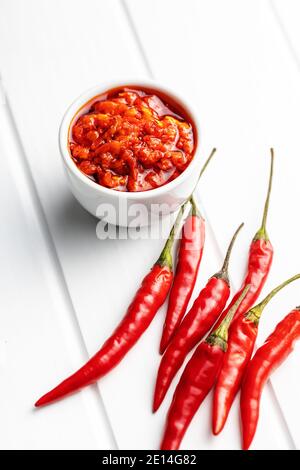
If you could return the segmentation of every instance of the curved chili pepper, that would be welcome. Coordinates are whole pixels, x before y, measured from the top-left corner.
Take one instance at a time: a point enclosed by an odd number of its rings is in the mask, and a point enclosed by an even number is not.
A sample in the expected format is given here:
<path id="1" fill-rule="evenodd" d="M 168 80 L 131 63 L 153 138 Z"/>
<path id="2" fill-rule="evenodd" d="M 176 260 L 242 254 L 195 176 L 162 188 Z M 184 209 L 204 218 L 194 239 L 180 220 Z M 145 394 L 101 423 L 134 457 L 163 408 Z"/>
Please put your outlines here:
<path id="1" fill-rule="evenodd" d="M 256 431 L 259 415 L 260 399 L 265 384 L 269 378 L 273 371 L 277 369 L 293 350 L 294 342 L 300 338 L 300 307 L 296 307 L 278 324 L 272 334 L 267 338 L 265 342 L 257 351 L 248 366 L 242 386 L 240 403 L 243 437 L 243 449 L 247 450 L 250 446 Z"/>
<path id="2" fill-rule="evenodd" d="M 167 313 L 160 345 L 160 353 L 163 354 L 179 325 L 184 315 L 195 285 L 200 264 L 202 258 L 205 236 L 205 221 L 198 210 L 194 200 L 192 199 L 192 205 L 190 213 L 186 220 L 182 230 L 182 234 L 178 256 L 178 260 L 172 288 L 171 288 Z"/>
<path id="3" fill-rule="evenodd" d="M 228 310 L 238 297 L 244 286 L 249 284 L 250 288 L 242 303 L 236 312 L 235 318 L 246 313 L 255 303 L 265 283 L 271 267 L 273 256 L 273 248 L 267 233 L 266 226 L 272 184 L 273 172 L 274 151 L 271 148 L 271 162 L 268 189 L 264 209 L 262 223 L 260 228 L 257 232 L 250 246 L 248 258 L 248 264 L 247 273 L 240 289 L 235 295 L 229 305 L 224 311 L 217 322 L 217 326 L 227 314 Z M 227 380 L 226 372 L 221 373 L 216 385 L 214 396 L 213 433 L 216 435 L 220 433 L 224 426 L 228 415 L 224 411 L 224 401 L 225 397 L 223 389 L 224 384 Z M 225 371 L 227 358 L 223 366 Z M 245 330 L 245 337 L 249 336 Z"/>
<path id="4" fill-rule="evenodd" d="M 149 326 L 155 315 L 158 310 L 165 301 L 170 289 L 173 277 L 172 264 L 172 256 L 171 252 L 174 240 L 175 233 L 182 217 L 183 211 L 181 208 L 169 237 L 158 260 L 143 280 L 141 285 L 127 310 L 125 316 L 112 335 L 104 344 L 101 348 L 85 365 L 76 372 L 38 400 L 35 404 L 36 407 L 45 405 L 76 391 L 94 382 L 109 372 L 120 362 Z"/>
<path id="5" fill-rule="evenodd" d="M 173 285 L 170 292 L 168 307 L 160 345 L 160 352 L 162 355 L 178 327 L 185 313 L 194 288 L 203 252 L 205 237 L 205 221 L 198 209 L 192 196 L 190 200 L 192 206 L 188 217 L 183 225 L 177 264 Z M 204 165 L 199 176 L 198 181 L 201 177 L 208 164 L 216 151 L 214 148 Z"/>
<path id="6" fill-rule="evenodd" d="M 168 412 L 164 434 L 160 448 L 162 450 L 177 450 L 191 421 L 199 407 L 213 386 L 221 366 L 227 347 L 228 333 L 228 329 L 236 309 L 246 293 L 248 285 L 239 298 L 231 308 L 217 329 L 214 330 L 204 342 L 200 343 L 184 370 L 177 386 Z"/>
<path id="7" fill-rule="evenodd" d="M 217 324 L 219 324 L 226 315 L 228 311 L 243 290 L 244 286 L 249 284 L 250 288 L 244 300 L 241 304 L 236 313 L 235 318 L 239 316 L 240 314 L 245 313 L 252 307 L 258 298 L 265 283 L 270 270 L 273 258 L 273 248 L 266 229 L 266 225 L 270 198 L 272 186 L 274 158 L 274 152 L 271 148 L 271 159 L 269 179 L 267 195 L 265 202 L 262 222 L 261 226 L 255 235 L 249 248 L 247 272 L 242 285 L 220 317 Z"/>
<path id="8" fill-rule="evenodd" d="M 300 278 L 299 273 L 273 289 L 264 300 L 252 308 L 248 313 L 240 315 L 232 324 L 229 333 L 228 349 L 217 381 L 215 394 L 213 404 L 213 432 L 216 434 L 215 430 L 220 430 L 224 425 L 235 397 L 240 387 L 246 367 L 251 358 L 255 343 L 258 331 L 258 326 L 261 315 L 265 307 L 275 294 L 288 284 L 293 281 Z"/>
<path id="9" fill-rule="evenodd" d="M 192 307 L 183 320 L 161 360 L 160 366 L 158 371 L 155 389 L 153 407 L 154 412 L 158 409 L 176 373 L 183 363 L 186 356 L 211 328 L 223 310 L 230 294 L 230 288 L 228 274 L 228 268 L 229 260 L 233 245 L 239 231 L 243 225 L 242 223 L 235 233 L 231 241 L 221 270 L 210 278 L 204 289 L 200 293 L 196 299 Z"/>

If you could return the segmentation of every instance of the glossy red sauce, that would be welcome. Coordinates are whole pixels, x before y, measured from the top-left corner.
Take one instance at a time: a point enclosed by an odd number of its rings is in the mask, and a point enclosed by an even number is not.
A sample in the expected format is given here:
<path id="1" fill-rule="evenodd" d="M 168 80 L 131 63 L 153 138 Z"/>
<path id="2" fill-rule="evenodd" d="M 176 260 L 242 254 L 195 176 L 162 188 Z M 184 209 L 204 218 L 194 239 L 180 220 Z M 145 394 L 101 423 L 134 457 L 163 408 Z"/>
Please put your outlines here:
<path id="1" fill-rule="evenodd" d="M 71 125 L 69 133 L 69 147 L 72 158 L 79 169 L 94 181 L 103 186 L 121 191 L 145 191 L 164 185 L 180 175 L 189 164 L 193 157 L 196 144 L 196 132 L 192 120 L 181 106 L 169 97 L 150 89 L 130 87 L 124 87 L 111 90 L 90 100 L 75 116 Z"/>

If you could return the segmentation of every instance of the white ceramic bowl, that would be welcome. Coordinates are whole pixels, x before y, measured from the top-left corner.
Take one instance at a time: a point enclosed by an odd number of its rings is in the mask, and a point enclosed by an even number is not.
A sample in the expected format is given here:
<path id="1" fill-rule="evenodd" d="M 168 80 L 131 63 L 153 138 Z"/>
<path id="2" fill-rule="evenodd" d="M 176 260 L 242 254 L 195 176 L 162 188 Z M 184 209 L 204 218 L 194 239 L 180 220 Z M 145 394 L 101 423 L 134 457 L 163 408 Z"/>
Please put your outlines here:
<path id="1" fill-rule="evenodd" d="M 134 80 L 129 81 L 104 83 L 90 89 L 79 96 L 66 111 L 61 124 L 59 134 L 59 146 L 70 187 L 74 196 L 85 209 L 98 218 L 103 218 L 111 224 L 123 226 L 145 226 L 150 224 L 158 218 L 177 210 L 180 206 L 189 196 L 196 185 L 202 163 L 199 152 L 199 127 L 197 115 L 193 109 L 193 105 L 180 96 L 168 86 L 164 86 L 153 80 Z M 151 190 L 140 192 L 122 192 L 104 187 L 96 183 L 83 174 L 77 167 L 70 155 L 68 147 L 68 137 L 70 125 L 74 117 L 83 105 L 98 95 L 110 90 L 124 85 L 129 86 L 150 88 L 169 96 L 183 107 L 192 118 L 197 132 L 197 147 L 192 160 L 184 172 L 167 184 Z"/>

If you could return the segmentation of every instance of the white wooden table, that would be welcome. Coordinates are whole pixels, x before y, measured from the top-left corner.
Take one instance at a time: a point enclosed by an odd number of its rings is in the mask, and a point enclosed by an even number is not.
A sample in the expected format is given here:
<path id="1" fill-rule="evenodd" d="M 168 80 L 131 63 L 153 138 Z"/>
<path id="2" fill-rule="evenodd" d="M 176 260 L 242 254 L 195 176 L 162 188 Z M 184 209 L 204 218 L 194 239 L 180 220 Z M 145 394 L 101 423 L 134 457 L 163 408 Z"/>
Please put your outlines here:
<path id="1" fill-rule="evenodd" d="M 99 347 L 121 317 L 140 280 L 159 253 L 163 242 L 144 240 L 99 241 L 96 237 L 96 221 L 75 202 L 66 184 L 58 151 L 57 136 L 61 116 L 69 102 L 88 87 L 106 80 L 151 76 L 170 83 L 195 97 L 202 125 L 202 149 L 204 158 L 213 146 L 218 147 L 218 153 L 201 184 L 201 201 L 209 226 L 207 243 L 196 293 L 206 278 L 218 269 L 233 228 L 242 220 L 247 223 L 236 246 L 231 266 L 233 286 L 238 287 L 245 265 L 247 248 L 260 220 L 269 165 L 269 146 L 274 145 L 276 153 L 274 187 L 268 224 L 275 251 L 274 263 L 265 291 L 300 270 L 299 234 L 300 164 L 299 152 L 300 94 L 299 77 L 300 63 L 299 2 L 295 0 L 92 0 L 2 0 L 0 7 L 0 72 L 2 85 L 0 111 L 0 204 L 1 210 L 0 261 L 0 447 L 4 449 L 116 449 L 154 449 L 158 446 L 171 391 L 160 411 L 153 416 L 150 407 L 156 370 L 159 363 L 158 345 L 164 314 L 162 309 L 148 331 L 117 369 L 99 383 L 53 406 L 37 411 L 32 408 L 35 399 L 78 366 Z M 286 364 L 275 373 L 263 396 L 261 417 L 253 449 L 300 449 L 299 365 L 300 349 L 299 345 Z M 186 434 L 182 447 L 188 449 L 239 449 L 238 400 L 235 404 L 224 432 L 215 439 L 210 432 L 211 401 L 208 397 Z M 259 345 L 283 315 L 300 302 L 300 285 L 295 283 L 278 296 L 267 308 L 260 327 Z"/>

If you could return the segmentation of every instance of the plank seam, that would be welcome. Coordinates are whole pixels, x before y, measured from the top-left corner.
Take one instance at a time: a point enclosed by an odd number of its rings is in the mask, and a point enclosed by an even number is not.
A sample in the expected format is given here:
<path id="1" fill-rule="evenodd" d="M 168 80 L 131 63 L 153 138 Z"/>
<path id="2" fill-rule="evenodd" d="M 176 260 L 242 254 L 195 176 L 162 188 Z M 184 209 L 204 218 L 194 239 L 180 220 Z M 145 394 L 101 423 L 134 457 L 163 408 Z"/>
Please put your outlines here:
<path id="1" fill-rule="evenodd" d="M 279 31 L 283 39 L 289 53 L 299 72 L 300 70 L 300 60 L 297 53 L 289 34 L 286 29 L 283 21 L 278 10 L 274 0 L 269 0 L 268 4 L 274 18 Z M 270 389 L 276 403 L 281 416 L 284 427 L 294 449 L 298 449 L 292 433 L 289 428 L 288 423 L 278 397 L 276 392 L 276 388 L 273 383 L 272 379 L 270 379 L 269 382 Z"/>
<path id="2" fill-rule="evenodd" d="M 129 27 L 136 42 L 142 60 L 148 73 L 150 78 L 154 79 L 155 75 L 152 70 L 152 68 L 147 56 L 146 52 L 143 46 L 142 41 L 138 32 L 126 0 L 120 0 L 122 6 L 124 11 L 125 16 L 127 19 Z M 213 229 L 206 212 L 204 208 L 197 190 L 196 189 L 196 194 L 198 198 L 198 202 L 201 207 L 201 212 L 202 212 L 212 236 L 214 246 L 221 262 L 223 258 L 223 252 L 220 247 Z"/>
<path id="3" fill-rule="evenodd" d="M 300 58 L 299 58 L 295 48 L 289 34 L 288 33 L 285 27 L 284 22 L 281 17 L 276 5 L 275 4 L 274 0 L 269 0 L 269 6 L 272 12 L 274 18 L 286 45 L 289 52 L 299 72 L 300 70 Z"/>
<path id="4" fill-rule="evenodd" d="M 125 0 L 121 0 L 121 5 L 123 9 L 126 18 L 128 22 L 129 28 L 131 31 L 141 56 L 142 60 L 143 61 L 148 74 L 150 78 L 154 78 L 154 75 L 149 61 L 148 60 L 147 56 L 140 37 L 137 30 L 133 19 L 126 2 Z"/>
<path id="5" fill-rule="evenodd" d="M 15 140 L 18 151 L 18 159 L 24 175 L 33 209 L 36 215 L 39 228 L 46 247 L 48 257 L 57 282 L 57 287 L 60 292 L 72 321 L 82 353 L 88 358 L 89 356 L 82 332 L 80 327 L 72 300 L 64 275 L 54 242 L 52 237 L 43 207 L 39 197 L 35 182 L 31 171 L 23 144 L 17 128 L 11 107 L 9 101 L 9 97 L 5 89 L 1 75 L 0 76 L 0 99 L 7 109 L 7 114 L 9 121 L 9 125 Z M 115 447 L 118 448 L 115 435 L 112 428 L 99 388 L 95 385 L 95 389 L 98 403 L 101 408 L 101 412 L 104 412 L 106 421 Z"/>

